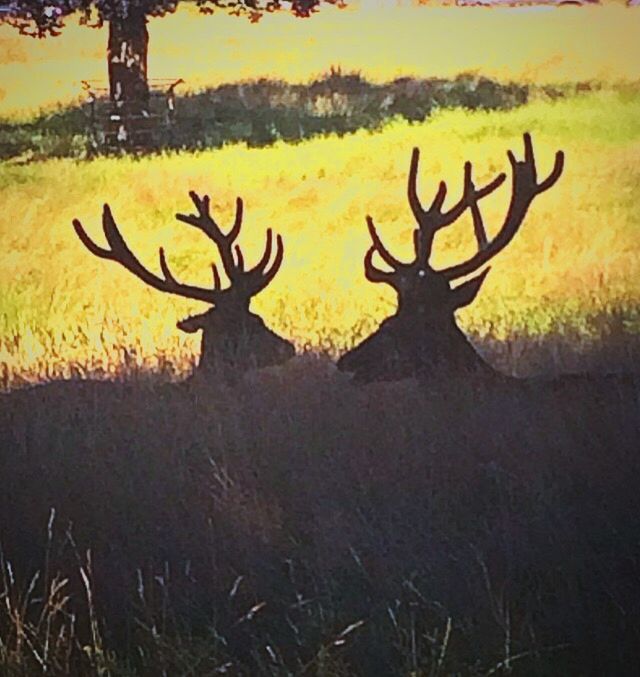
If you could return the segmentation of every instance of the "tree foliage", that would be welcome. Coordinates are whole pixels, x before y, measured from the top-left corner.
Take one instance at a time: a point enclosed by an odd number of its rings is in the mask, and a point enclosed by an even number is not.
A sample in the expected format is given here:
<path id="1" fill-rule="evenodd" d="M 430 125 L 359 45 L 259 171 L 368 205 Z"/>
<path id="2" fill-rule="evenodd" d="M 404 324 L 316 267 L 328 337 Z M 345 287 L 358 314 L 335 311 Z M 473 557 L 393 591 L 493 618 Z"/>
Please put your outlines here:
<path id="1" fill-rule="evenodd" d="M 14 0 L 8 4 L 8 11 L 2 21 L 19 29 L 21 33 L 40 38 L 59 35 L 65 25 L 65 21 L 70 15 L 79 14 L 82 23 L 94 27 L 100 27 L 106 22 L 120 22 L 135 17 L 158 17 L 175 11 L 181 0 Z M 298 17 L 307 17 L 316 11 L 321 3 L 343 6 L 343 0 L 197 0 L 196 4 L 204 14 L 210 14 L 217 10 L 222 10 L 234 15 L 245 16 L 254 22 L 259 20 L 264 13 L 270 13 L 282 10 L 288 10 Z"/>
<path id="2" fill-rule="evenodd" d="M 148 18 L 163 16 L 176 10 L 180 0 L 12 0 L 2 20 L 18 29 L 23 34 L 40 38 L 59 35 L 70 15 L 79 15 L 81 23 L 92 27 L 99 27 L 106 23 L 109 29 L 106 51 L 109 98 L 115 109 L 109 113 L 106 135 L 110 138 L 115 137 L 119 143 L 147 142 L 150 132 L 147 121 L 151 120 L 147 60 L 149 41 Z M 248 17 L 252 22 L 258 21 L 263 14 L 287 9 L 299 17 L 309 17 L 322 2 L 343 7 L 343 0 L 197 0 L 196 4 L 202 13 L 212 13 L 217 9 L 236 15 Z"/>

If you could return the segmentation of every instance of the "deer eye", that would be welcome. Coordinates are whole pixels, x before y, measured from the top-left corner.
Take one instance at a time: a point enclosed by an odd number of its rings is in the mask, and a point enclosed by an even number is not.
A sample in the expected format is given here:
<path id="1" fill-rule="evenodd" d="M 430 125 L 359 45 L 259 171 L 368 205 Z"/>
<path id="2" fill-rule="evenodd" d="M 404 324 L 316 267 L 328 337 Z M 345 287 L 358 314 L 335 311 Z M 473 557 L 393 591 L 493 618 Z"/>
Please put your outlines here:
<path id="1" fill-rule="evenodd" d="M 422 269 L 420 269 L 417 274 L 420 278 L 424 278 L 426 274 L 426 271 Z"/>

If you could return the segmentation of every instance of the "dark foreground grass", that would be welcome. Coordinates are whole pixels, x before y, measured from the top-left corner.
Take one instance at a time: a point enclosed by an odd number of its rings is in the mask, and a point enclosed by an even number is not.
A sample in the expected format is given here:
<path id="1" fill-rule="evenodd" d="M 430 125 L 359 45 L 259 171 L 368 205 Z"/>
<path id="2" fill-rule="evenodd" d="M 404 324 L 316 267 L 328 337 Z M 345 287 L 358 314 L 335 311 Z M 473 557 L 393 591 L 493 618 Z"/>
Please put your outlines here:
<path id="1" fill-rule="evenodd" d="M 640 642 L 640 378 L 632 376 L 592 376 L 489 386 L 469 378 L 439 386 L 408 381 L 355 387 L 324 358 L 300 357 L 283 367 L 249 374 L 237 384 L 170 384 L 151 377 L 121 383 L 59 382 L 2 395 L 0 415 L 0 536 L 2 543 L 0 586 L 0 673 L 8 675 L 488 675 L 634 675 Z M 624 354 L 638 357 L 638 346 L 628 346 Z"/>

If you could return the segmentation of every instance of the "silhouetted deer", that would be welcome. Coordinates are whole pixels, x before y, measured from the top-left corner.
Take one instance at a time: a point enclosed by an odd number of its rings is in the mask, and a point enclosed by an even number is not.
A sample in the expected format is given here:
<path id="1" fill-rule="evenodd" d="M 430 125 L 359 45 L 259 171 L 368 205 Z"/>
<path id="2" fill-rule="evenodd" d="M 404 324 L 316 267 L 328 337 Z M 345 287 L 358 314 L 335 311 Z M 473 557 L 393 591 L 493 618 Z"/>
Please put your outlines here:
<path id="1" fill-rule="evenodd" d="M 463 195 L 449 210 L 442 210 L 447 191 L 446 183 L 441 181 L 435 197 L 427 209 L 422 206 L 417 193 L 419 149 L 413 149 L 408 180 L 408 201 L 418 225 L 413 234 L 415 254 L 413 261 L 405 263 L 394 257 L 381 241 L 371 217 L 365 217 L 373 244 L 364 256 L 365 276 L 369 281 L 390 284 L 398 294 L 398 308 L 396 314 L 385 320 L 377 331 L 337 361 L 339 369 L 355 373 L 356 380 L 362 381 L 399 379 L 416 375 L 427 378 L 438 375 L 445 377 L 472 372 L 497 374 L 476 352 L 455 322 L 454 311 L 469 304 L 474 300 L 490 268 L 452 289 L 451 282 L 476 272 L 510 243 L 518 230 L 534 198 L 554 185 L 563 171 L 564 153 L 557 151 L 553 170 L 543 181 L 538 181 L 532 141 L 529 134 L 524 134 L 524 161 L 517 160 L 510 150 L 508 155 L 512 170 L 512 196 L 505 219 L 495 238 L 488 240 L 478 203 L 502 184 L 506 178 L 503 172 L 481 189 L 474 186 L 471 162 L 465 162 Z M 441 270 L 436 270 L 429 265 L 434 238 L 438 231 L 454 223 L 467 209 L 471 211 L 478 252 L 465 261 Z M 374 266 L 373 257 L 375 252 L 391 270 L 386 272 Z"/>
<path id="2" fill-rule="evenodd" d="M 102 217 L 103 229 L 109 248 L 102 248 L 91 240 L 78 219 L 73 220 L 74 231 L 90 252 L 101 258 L 116 261 L 148 285 L 158 290 L 211 304 L 215 307 L 177 323 L 178 328 L 189 333 L 203 330 L 201 357 L 198 370 L 208 372 L 222 368 L 243 369 L 253 366 L 260 367 L 283 363 L 292 357 L 295 351 L 292 344 L 268 329 L 260 317 L 249 310 L 250 300 L 269 284 L 281 266 L 284 250 L 282 237 L 277 234 L 275 256 L 272 262 L 273 244 L 273 231 L 267 230 L 265 250 L 259 262 L 252 268 L 246 269 L 241 249 L 235 242 L 241 229 L 243 216 L 243 201 L 237 197 L 235 219 L 231 230 L 225 234 L 210 214 L 210 199 L 208 195 L 201 197 L 191 190 L 189 194 L 196 210 L 196 215 L 176 214 L 177 219 L 199 229 L 211 239 L 218 249 L 224 271 L 230 282 L 229 286 L 223 289 L 220 274 L 216 265 L 212 264 L 213 288 L 202 288 L 178 282 L 168 267 L 163 248 L 158 251 L 162 278 L 144 267 L 128 247 L 117 227 L 108 204 L 104 205 Z"/>

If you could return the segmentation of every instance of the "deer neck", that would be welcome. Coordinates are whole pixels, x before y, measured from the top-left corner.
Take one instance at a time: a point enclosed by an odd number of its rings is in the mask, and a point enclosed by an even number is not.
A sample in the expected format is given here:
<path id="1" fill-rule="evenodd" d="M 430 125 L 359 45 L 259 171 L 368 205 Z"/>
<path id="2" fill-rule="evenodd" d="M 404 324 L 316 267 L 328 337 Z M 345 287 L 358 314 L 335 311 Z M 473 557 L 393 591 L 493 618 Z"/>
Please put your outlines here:
<path id="1" fill-rule="evenodd" d="M 294 356 L 295 350 L 293 345 L 270 330 L 259 315 L 248 311 L 231 315 L 221 314 L 216 315 L 215 325 L 211 325 L 203 331 L 201 355 L 199 370 L 207 372 L 218 371 L 228 372 L 231 370 L 238 373 L 246 369 L 281 364 Z"/>
<path id="2" fill-rule="evenodd" d="M 396 323 L 400 341 L 404 348 L 412 357 L 419 373 L 428 376 L 442 375 L 447 376 L 480 372 L 486 374 L 494 373 L 492 368 L 478 354 L 465 334 L 457 325 L 453 315 L 437 318 L 430 314 L 410 312 L 400 309 L 396 315 Z"/>

